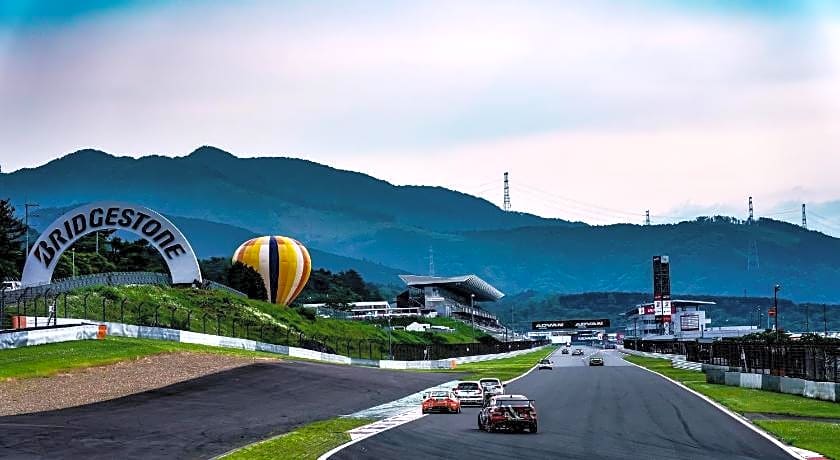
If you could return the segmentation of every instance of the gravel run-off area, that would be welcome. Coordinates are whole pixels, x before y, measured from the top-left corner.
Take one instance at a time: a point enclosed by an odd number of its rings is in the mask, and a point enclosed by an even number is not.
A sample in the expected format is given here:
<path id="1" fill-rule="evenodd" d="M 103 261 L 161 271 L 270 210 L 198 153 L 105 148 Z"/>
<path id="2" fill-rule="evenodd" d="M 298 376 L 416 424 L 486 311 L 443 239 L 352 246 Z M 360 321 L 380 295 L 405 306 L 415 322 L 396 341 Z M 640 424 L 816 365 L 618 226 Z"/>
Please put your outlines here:
<path id="1" fill-rule="evenodd" d="M 252 358 L 217 354 L 180 352 L 159 354 L 109 365 L 82 369 L 45 378 L 11 379 L 0 382 L 0 416 L 14 415 L 60 409 L 104 401 L 159 388 L 215 373 L 271 359 L 267 358 Z"/>

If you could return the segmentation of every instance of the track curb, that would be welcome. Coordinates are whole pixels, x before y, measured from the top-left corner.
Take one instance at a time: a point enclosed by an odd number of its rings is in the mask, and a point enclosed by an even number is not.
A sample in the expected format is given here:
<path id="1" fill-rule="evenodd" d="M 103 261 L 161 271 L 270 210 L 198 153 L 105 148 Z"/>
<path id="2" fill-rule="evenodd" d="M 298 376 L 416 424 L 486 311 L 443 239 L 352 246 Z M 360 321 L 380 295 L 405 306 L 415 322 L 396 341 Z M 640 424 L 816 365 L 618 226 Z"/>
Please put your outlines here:
<path id="1" fill-rule="evenodd" d="M 724 406 L 705 395 L 694 390 L 681 383 L 670 378 L 660 373 L 644 367 L 630 361 L 624 360 L 630 364 L 660 377 L 703 400 L 769 441 L 780 448 L 794 458 L 802 460 L 803 459 L 814 460 L 826 458 L 820 454 L 791 446 L 784 443 L 774 436 L 753 424 L 749 420 Z M 631 354 L 621 351 L 626 356 Z"/>

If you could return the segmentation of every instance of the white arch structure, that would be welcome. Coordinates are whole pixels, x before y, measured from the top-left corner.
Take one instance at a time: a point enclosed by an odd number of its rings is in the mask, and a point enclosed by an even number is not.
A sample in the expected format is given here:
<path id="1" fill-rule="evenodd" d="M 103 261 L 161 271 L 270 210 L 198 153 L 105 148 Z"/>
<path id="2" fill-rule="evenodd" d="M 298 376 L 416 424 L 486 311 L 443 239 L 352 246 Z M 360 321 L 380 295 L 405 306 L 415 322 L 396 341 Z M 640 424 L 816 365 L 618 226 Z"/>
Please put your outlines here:
<path id="1" fill-rule="evenodd" d="M 27 256 L 21 282 L 23 287 L 49 284 L 61 254 L 82 237 L 95 231 L 108 230 L 119 230 L 131 232 L 145 238 L 163 257 L 169 269 L 173 284 L 187 284 L 202 280 L 200 269 L 194 252 L 184 235 L 167 219 L 158 213 L 146 207 L 132 204 L 112 201 L 103 201 L 80 206 L 64 214 L 47 227 L 33 246 Z"/>

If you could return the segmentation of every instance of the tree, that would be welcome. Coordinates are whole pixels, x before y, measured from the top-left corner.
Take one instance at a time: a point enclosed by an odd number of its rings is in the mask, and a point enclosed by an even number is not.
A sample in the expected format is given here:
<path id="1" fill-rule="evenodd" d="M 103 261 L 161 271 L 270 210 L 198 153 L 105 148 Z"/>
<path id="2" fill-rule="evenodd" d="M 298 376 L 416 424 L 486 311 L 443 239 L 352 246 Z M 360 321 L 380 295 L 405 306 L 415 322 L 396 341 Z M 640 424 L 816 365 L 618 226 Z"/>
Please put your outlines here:
<path id="1" fill-rule="evenodd" d="M 228 285 L 233 288 L 247 295 L 250 299 L 266 300 L 268 296 L 262 276 L 254 269 L 240 262 L 235 262 L 228 270 Z"/>
<path id="2" fill-rule="evenodd" d="M 228 285 L 228 272 L 231 266 L 231 259 L 224 257 L 210 257 L 212 258 L 199 260 L 200 269 L 204 279 L 205 279 Z"/>
<path id="3" fill-rule="evenodd" d="M 11 204 L 9 199 L 4 200 L 0 200 L 0 281 L 10 278 L 19 279 L 23 263 L 24 257 L 21 239 L 25 234 L 27 230 L 23 222 L 14 215 L 15 209 Z"/>

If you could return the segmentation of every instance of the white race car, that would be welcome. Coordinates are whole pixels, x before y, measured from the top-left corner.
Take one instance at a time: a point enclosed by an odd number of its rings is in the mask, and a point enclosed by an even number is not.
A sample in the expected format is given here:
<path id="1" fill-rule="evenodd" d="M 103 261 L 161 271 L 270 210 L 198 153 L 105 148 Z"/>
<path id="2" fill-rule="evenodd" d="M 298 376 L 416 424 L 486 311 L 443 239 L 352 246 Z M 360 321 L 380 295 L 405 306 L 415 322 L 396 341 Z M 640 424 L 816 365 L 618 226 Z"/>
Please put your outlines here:
<path id="1" fill-rule="evenodd" d="M 453 392 L 462 405 L 474 405 L 481 406 L 484 402 L 484 392 L 478 381 L 465 381 L 457 384 L 456 388 L 453 388 Z"/>
<path id="2" fill-rule="evenodd" d="M 539 370 L 547 369 L 552 371 L 553 367 L 552 362 L 548 359 L 543 359 L 539 362 L 538 369 Z"/>
<path id="3" fill-rule="evenodd" d="M 484 392 L 484 397 L 485 399 L 492 396 L 500 395 L 505 393 L 505 385 L 497 378 L 484 378 L 479 380 L 479 384 Z"/>

